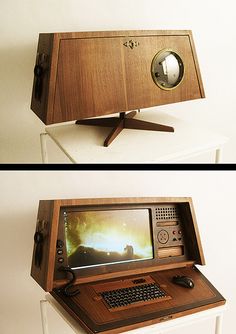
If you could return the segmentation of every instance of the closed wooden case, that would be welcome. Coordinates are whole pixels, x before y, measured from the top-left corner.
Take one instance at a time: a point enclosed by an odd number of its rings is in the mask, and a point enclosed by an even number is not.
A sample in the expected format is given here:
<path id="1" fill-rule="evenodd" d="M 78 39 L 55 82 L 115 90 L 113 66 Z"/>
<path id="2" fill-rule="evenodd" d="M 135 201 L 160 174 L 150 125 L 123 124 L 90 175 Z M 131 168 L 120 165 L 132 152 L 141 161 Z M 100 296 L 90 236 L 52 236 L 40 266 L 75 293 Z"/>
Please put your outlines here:
<path id="1" fill-rule="evenodd" d="M 176 31 L 142 31 L 83 32 L 71 33 L 44 33 L 39 35 L 36 65 L 41 66 L 40 74 L 36 68 L 32 95 L 31 108 L 45 124 L 50 124 L 83 119 L 155 106 L 205 97 L 198 62 L 191 31 L 186 30 Z M 153 80 L 151 68 L 153 60 L 157 53 L 165 49 L 170 49 L 181 57 L 184 67 L 184 77 L 180 84 L 172 90 L 161 89 Z"/>

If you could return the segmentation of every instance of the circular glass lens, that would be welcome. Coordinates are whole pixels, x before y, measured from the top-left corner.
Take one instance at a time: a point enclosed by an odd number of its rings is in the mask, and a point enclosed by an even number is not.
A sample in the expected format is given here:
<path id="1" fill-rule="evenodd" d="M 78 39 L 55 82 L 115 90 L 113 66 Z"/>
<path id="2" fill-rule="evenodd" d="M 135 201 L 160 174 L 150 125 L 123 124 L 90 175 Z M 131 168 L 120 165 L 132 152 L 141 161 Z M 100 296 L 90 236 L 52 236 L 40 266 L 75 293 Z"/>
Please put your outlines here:
<path id="1" fill-rule="evenodd" d="M 160 88 L 168 90 L 172 89 L 178 86 L 182 80 L 184 75 L 184 67 L 183 62 L 179 55 L 171 50 L 166 49 L 157 53 L 154 58 L 152 62 L 152 66 L 151 70 L 153 79 L 154 81 Z"/>

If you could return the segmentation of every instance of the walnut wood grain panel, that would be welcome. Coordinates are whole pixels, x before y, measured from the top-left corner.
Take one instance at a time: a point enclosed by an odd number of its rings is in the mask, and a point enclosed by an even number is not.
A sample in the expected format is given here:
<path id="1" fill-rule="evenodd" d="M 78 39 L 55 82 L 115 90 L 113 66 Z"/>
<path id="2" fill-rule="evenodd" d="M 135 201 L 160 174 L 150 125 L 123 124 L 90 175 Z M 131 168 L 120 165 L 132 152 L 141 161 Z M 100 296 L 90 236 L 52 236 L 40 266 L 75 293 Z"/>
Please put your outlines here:
<path id="1" fill-rule="evenodd" d="M 54 116 L 54 109 L 55 93 L 57 81 L 58 58 L 58 56 L 60 43 L 60 39 L 58 35 L 57 34 L 53 34 L 53 41 L 51 59 L 50 74 L 49 89 L 48 96 L 47 115 L 46 124 L 50 124 L 55 123 Z"/>
<path id="2" fill-rule="evenodd" d="M 201 75 L 200 68 L 196 51 L 195 44 L 193 39 L 193 35 L 192 31 L 189 31 L 189 39 L 192 51 L 194 61 L 197 74 L 198 81 L 201 93 L 201 97 L 205 98 L 205 94 L 202 79 Z"/>
<path id="3" fill-rule="evenodd" d="M 56 244 L 58 236 L 58 228 L 59 220 L 60 208 L 60 204 L 58 201 L 54 201 L 53 212 L 51 227 L 49 238 L 49 246 L 48 263 L 47 282 L 46 291 L 50 291 L 53 289 L 54 277 L 55 258 L 56 248 Z"/>
<path id="4" fill-rule="evenodd" d="M 182 256 L 184 252 L 183 251 L 183 247 L 179 246 L 175 246 L 171 247 L 159 248 L 158 253 L 158 257 L 161 258 L 173 257 L 178 256 Z"/>
<path id="5" fill-rule="evenodd" d="M 172 299 L 148 305 L 140 306 L 135 306 L 132 308 L 111 313 L 104 303 L 100 299 L 96 299 L 97 295 L 93 288 L 86 284 L 80 286 L 81 293 L 75 297 L 70 298 L 66 297 L 55 291 L 52 294 L 74 318 L 78 320 L 90 333 L 98 331 L 105 333 L 119 333 L 126 330 L 156 323 L 162 320 L 171 319 L 181 316 L 194 313 L 198 311 L 207 309 L 225 304 L 225 300 L 204 276 L 195 268 L 186 268 L 164 271 L 152 274 L 152 276 L 157 283 L 164 287 L 166 291 L 172 298 Z M 196 286 L 192 289 L 186 289 L 171 282 L 174 275 L 186 275 L 192 277 Z"/>
<path id="6" fill-rule="evenodd" d="M 196 262 L 194 263 L 203 265 L 205 264 L 205 260 L 199 231 L 196 219 L 196 215 L 194 209 L 192 200 L 190 199 L 188 204 L 186 205 L 182 205 L 181 203 L 180 208 L 182 217 L 185 229 L 184 233 L 186 236 L 187 240 L 189 240 L 189 244 L 188 242 L 190 253 L 192 254 L 192 258 L 194 258 Z"/>
<path id="7" fill-rule="evenodd" d="M 93 275 L 82 277 L 78 276 L 75 282 L 76 284 L 91 283 L 89 282 L 101 281 L 105 279 L 108 279 L 120 277 L 127 277 L 127 275 L 135 275 L 139 274 L 140 275 L 148 273 L 176 268 L 191 267 L 193 266 L 194 262 L 195 261 L 181 261 L 181 262 L 162 264 L 161 264 L 157 266 L 141 268 L 130 270 L 113 272 L 109 273 L 105 273 L 97 275 Z M 64 279 L 60 279 L 62 280 L 54 280 L 54 283 L 53 288 L 60 288 L 60 287 L 68 282 L 68 280 Z"/>
<path id="8" fill-rule="evenodd" d="M 39 34 L 38 52 L 48 53 L 48 60 L 43 78 L 43 93 L 42 98 L 39 102 L 34 98 L 35 80 L 34 82 L 31 108 L 45 124 L 50 124 L 110 114 L 175 102 L 204 97 L 204 92 L 196 53 L 191 32 L 186 30 L 178 31 L 139 30 L 135 31 L 74 32 L 66 33 Z M 163 47 L 172 48 L 183 58 L 186 71 L 184 80 L 177 88 L 171 91 L 162 90 L 153 82 L 151 74 L 151 62 L 157 52 Z M 141 44 L 137 48 L 131 49 L 122 45 L 133 38 Z"/>
<path id="9" fill-rule="evenodd" d="M 117 37 L 132 36 L 161 36 L 165 35 L 169 36 L 186 35 L 190 34 L 191 30 L 119 30 L 117 31 L 100 31 L 70 32 L 54 33 L 55 36 L 60 39 L 91 38 Z"/>
<path id="10" fill-rule="evenodd" d="M 89 205 L 101 205 L 101 208 L 103 205 L 118 204 L 143 204 L 158 203 L 156 204 L 163 203 L 183 203 L 188 202 L 192 199 L 189 197 L 123 197 L 117 198 L 113 197 L 115 198 L 92 198 L 70 199 L 63 199 L 57 200 L 62 207 L 67 206 L 73 206 L 82 205 L 80 206 Z"/>
<path id="11" fill-rule="evenodd" d="M 102 300 L 102 298 L 101 293 L 107 291 L 116 290 L 120 289 L 136 287 L 144 284 L 143 282 L 141 283 L 135 283 L 133 278 L 128 278 L 121 280 L 116 280 L 112 282 L 93 284 L 95 285 L 91 286 L 95 291 L 97 295 L 98 296 L 94 298 L 95 301 Z M 123 306 L 119 306 L 114 308 L 109 308 L 111 307 L 107 306 L 110 312 L 115 312 L 132 308 L 135 306 L 136 307 L 141 305 L 142 306 L 150 304 L 159 302 L 163 302 L 163 300 L 168 300 L 172 298 L 170 296 L 166 294 L 165 296 L 162 296 L 162 298 L 146 300 L 147 301 L 139 301 L 134 304 L 127 305 Z M 155 280 L 149 275 L 144 275 L 139 277 L 143 280 L 144 280 L 145 284 L 150 284 L 155 283 Z M 162 287 L 161 286 L 162 291 L 164 291 Z"/>
<path id="12" fill-rule="evenodd" d="M 90 286 L 92 287 L 97 294 L 101 293 L 105 291 L 115 290 L 125 288 L 129 288 L 129 287 L 142 285 L 144 283 L 136 283 L 138 284 L 133 283 L 134 278 L 125 278 L 121 280 L 115 280 L 101 283 L 97 283 Z M 143 276 L 139 276 L 143 279 L 141 280 L 145 280 L 145 284 L 155 283 L 154 279 L 149 275 L 141 275 Z"/>
<path id="13" fill-rule="evenodd" d="M 188 35 L 184 36 L 135 37 L 134 41 L 136 41 L 140 44 L 134 49 L 127 48 L 125 51 L 126 79 L 128 106 L 129 110 L 142 108 L 146 108 L 152 106 L 160 105 L 201 98 L 201 93 L 195 65 Z M 172 90 L 163 90 L 154 83 L 151 73 L 151 66 L 154 56 L 163 49 L 171 49 L 179 55 L 183 62 L 184 66 L 184 78 L 179 86 Z"/>
<path id="14" fill-rule="evenodd" d="M 119 111 L 127 110 L 126 93 L 124 85 L 124 80 L 123 63 L 121 51 L 121 42 L 119 38 L 102 38 L 98 39 L 84 39 L 62 40 L 60 44 L 57 79 L 53 121 L 57 122 L 80 119 L 113 113 Z"/>
<path id="15" fill-rule="evenodd" d="M 169 270 L 151 274 L 151 276 L 156 282 L 158 284 L 165 289 L 166 293 L 172 297 L 171 299 L 162 301 L 155 305 L 135 306 L 131 309 L 123 311 L 111 312 L 102 300 L 94 300 L 94 289 L 89 285 L 81 286 L 81 294 L 71 299 L 77 304 L 84 307 L 96 323 L 107 323 L 119 320 L 129 319 L 139 315 L 139 316 L 151 313 L 156 310 L 158 304 L 158 311 L 174 308 L 181 306 L 190 304 L 209 299 L 214 298 L 215 294 L 209 286 L 202 280 L 201 276 L 191 268 L 181 268 L 179 269 Z M 172 277 L 175 275 L 184 275 L 189 276 L 195 281 L 195 287 L 192 289 L 187 289 L 172 283 Z M 96 309 L 95 316 L 90 313 L 91 308 Z M 83 292 L 87 297 L 86 302 L 83 297 Z M 111 290 L 114 284 L 114 279 L 111 283 Z M 143 276 L 136 276 L 133 278 L 138 278 Z"/>

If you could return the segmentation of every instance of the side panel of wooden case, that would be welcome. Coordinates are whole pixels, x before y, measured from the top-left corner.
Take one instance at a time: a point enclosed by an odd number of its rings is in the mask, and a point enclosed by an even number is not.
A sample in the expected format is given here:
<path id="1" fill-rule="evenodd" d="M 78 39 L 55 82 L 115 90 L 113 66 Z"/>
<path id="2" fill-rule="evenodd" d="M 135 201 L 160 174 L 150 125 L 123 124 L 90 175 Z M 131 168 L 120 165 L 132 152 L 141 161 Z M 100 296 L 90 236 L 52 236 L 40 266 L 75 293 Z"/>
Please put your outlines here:
<path id="1" fill-rule="evenodd" d="M 33 251 L 31 271 L 31 275 L 40 286 L 46 291 L 51 291 L 53 287 L 53 277 L 55 261 L 55 254 L 57 235 L 59 216 L 59 206 L 57 205 L 57 201 L 52 201 L 42 200 L 39 202 L 39 206 L 37 220 L 35 233 L 38 232 L 42 234 L 42 238 L 41 245 L 38 245 L 35 241 Z M 38 264 L 36 259 L 38 251 L 43 253 L 40 255 L 41 259 L 40 264 Z M 38 250 L 37 247 L 41 247 Z"/>
<path id="2" fill-rule="evenodd" d="M 34 76 L 32 93 L 31 104 L 31 108 L 37 116 L 41 119 L 44 124 L 50 124 L 55 123 L 53 116 L 55 93 L 55 89 L 57 69 L 57 61 L 59 45 L 60 39 L 58 38 L 58 34 L 48 33 L 43 33 L 39 35 L 37 52 L 34 71 Z M 42 73 L 37 73 L 36 66 L 41 66 Z"/>

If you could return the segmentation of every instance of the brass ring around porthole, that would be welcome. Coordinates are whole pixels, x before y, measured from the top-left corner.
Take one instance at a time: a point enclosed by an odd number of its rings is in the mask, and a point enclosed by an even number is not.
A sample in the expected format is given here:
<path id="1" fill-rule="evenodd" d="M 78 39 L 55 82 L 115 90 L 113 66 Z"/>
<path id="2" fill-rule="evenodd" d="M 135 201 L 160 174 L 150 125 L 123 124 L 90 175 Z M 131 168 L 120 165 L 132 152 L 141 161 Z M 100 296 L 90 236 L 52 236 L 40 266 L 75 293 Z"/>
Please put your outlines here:
<path id="1" fill-rule="evenodd" d="M 151 68 L 152 77 L 156 85 L 165 90 L 171 90 L 175 88 L 182 82 L 184 75 L 184 66 L 183 62 L 181 58 L 177 53 L 170 49 L 163 49 L 157 53 L 153 59 L 152 63 Z"/>

